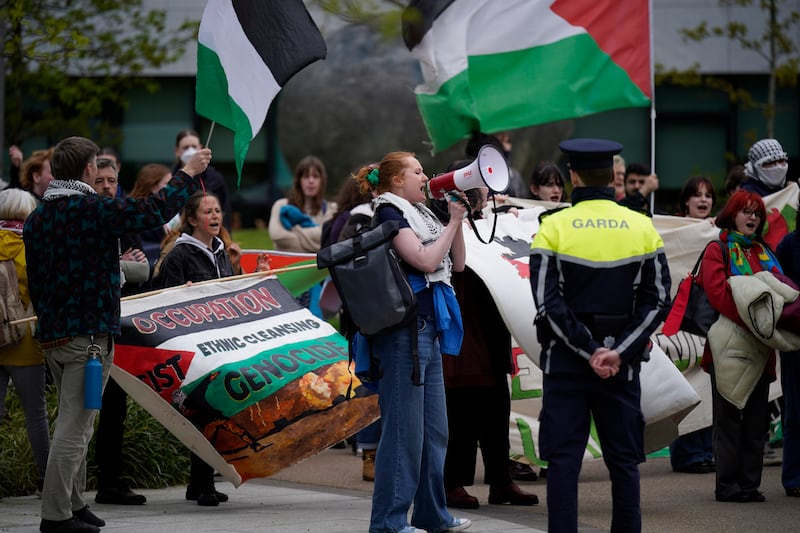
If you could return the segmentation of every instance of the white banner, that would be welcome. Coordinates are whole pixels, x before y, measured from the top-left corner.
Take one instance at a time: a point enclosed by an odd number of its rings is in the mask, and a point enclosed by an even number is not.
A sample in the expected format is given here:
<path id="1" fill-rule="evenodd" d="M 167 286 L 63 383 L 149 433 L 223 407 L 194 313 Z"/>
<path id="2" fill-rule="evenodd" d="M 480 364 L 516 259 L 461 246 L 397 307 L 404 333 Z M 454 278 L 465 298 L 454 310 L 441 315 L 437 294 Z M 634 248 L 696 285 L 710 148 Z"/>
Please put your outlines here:
<path id="1" fill-rule="evenodd" d="M 482 244 L 470 230 L 464 231 L 467 248 L 467 265 L 482 278 L 493 297 L 519 350 L 534 364 L 528 366 L 519 354 L 515 357 L 517 373 L 511 378 L 512 398 L 529 398 L 531 403 L 541 396 L 541 377 L 538 367 L 540 348 L 533 323 L 536 313 L 529 281 L 529 258 L 531 241 L 538 228 L 538 216 L 557 204 L 528 200 L 510 199 L 518 208 L 518 217 L 511 213 L 498 216 L 495 237 L 489 244 Z M 646 422 L 645 446 L 648 453 L 668 445 L 676 436 L 709 426 L 711 422 L 710 377 L 699 367 L 705 340 L 682 332 L 672 337 L 665 337 L 659 330 L 653 337 L 654 345 L 650 362 L 641 365 L 642 406 Z M 718 236 L 719 230 L 710 220 L 655 215 L 652 221 L 663 239 L 671 274 L 673 296 L 680 281 L 690 271 L 706 244 Z M 794 228 L 798 194 L 797 183 L 791 182 L 784 190 L 764 198 L 769 214 L 768 242 L 774 247 L 783 235 Z M 539 462 L 536 454 L 538 425 L 535 419 L 539 408 L 534 406 L 523 413 L 512 412 L 510 424 L 517 431 L 512 431 L 512 453 L 524 453 L 532 462 Z M 491 215 L 475 223 L 485 241 L 491 233 L 492 219 Z M 599 445 L 592 439 L 587 447 L 587 457 L 599 457 Z M 771 384 L 770 399 L 780 396 L 779 381 Z"/>

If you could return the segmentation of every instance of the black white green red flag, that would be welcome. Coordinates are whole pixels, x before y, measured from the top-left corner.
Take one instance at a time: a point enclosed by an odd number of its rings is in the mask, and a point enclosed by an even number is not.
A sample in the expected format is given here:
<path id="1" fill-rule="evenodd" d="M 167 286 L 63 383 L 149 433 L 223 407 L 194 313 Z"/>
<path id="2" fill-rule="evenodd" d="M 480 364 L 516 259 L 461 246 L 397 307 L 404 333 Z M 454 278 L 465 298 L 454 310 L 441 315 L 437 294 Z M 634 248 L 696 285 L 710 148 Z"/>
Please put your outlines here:
<path id="1" fill-rule="evenodd" d="M 420 62 L 424 82 L 415 89 L 419 109 L 435 150 L 444 150 L 477 129 L 488 133 L 579 117 L 614 109 L 649 105 L 652 97 L 649 0 L 424 0 L 412 0 L 404 13 L 403 34 L 407 46 Z"/>
<path id="2" fill-rule="evenodd" d="M 271 103 L 279 91 L 292 76 L 307 65 L 326 56 L 326 46 L 321 34 L 301 0 L 262 1 L 258 0 L 209 0 L 204 11 L 199 30 L 198 43 L 196 93 L 196 109 L 197 113 L 234 131 L 234 156 L 239 177 L 251 141 L 262 127 Z"/>

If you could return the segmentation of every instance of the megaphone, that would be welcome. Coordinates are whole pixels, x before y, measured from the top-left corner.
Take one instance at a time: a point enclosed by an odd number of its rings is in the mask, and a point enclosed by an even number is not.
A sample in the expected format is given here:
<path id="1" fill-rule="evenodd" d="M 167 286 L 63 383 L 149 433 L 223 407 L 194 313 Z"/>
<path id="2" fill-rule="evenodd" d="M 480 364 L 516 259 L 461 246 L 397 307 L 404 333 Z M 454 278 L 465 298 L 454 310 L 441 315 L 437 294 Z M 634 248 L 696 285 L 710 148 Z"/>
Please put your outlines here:
<path id="1" fill-rule="evenodd" d="M 468 166 L 432 178 L 425 185 L 424 190 L 427 197 L 442 200 L 447 192 L 456 190 L 463 191 L 486 186 L 493 192 L 501 192 L 507 188 L 509 180 L 509 169 L 504 156 L 500 150 L 491 144 L 487 144 L 480 148 L 477 158 Z"/>

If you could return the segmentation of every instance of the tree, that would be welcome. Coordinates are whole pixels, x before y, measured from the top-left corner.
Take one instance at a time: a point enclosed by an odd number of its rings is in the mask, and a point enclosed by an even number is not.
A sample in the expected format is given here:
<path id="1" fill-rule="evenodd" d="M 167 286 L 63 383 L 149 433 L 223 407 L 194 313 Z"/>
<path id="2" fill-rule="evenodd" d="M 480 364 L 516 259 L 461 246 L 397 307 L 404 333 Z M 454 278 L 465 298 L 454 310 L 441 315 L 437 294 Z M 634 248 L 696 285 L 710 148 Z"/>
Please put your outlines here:
<path id="1" fill-rule="evenodd" d="M 365 24 L 376 26 L 384 36 L 390 37 L 400 35 L 400 18 L 402 11 L 407 6 L 408 0 L 309 0 L 305 2 L 311 7 L 316 7 L 328 14 L 348 24 Z"/>
<path id="2" fill-rule="evenodd" d="M 133 86 L 142 86 L 153 93 L 158 86 L 154 79 L 145 77 L 148 72 L 177 60 L 184 54 L 186 43 L 196 35 L 197 22 L 184 21 L 177 29 L 167 29 L 164 11 L 143 9 L 142 0 L 0 0 L 0 79 L 0 89 L 5 84 L 5 93 L 0 96 L 0 123 L 0 146 L 5 148 L 3 131 L 13 143 L 37 136 L 54 139 L 69 135 L 88 135 L 106 144 L 115 144 L 119 141 L 114 118 L 127 104 L 127 95 Z"/>
<path id="3" fill-rule="evenodd" d="M 800 51 L 795 40 L 800 24 L 800 11 L 794 10 L 784 5 L 786 0 L 719 0 L 720 7 L 749 7 L 755 4 L 766 14 L 767 18 L 764 31 L 759 35 L 750 35 L 751 22 L 732 21 L 725 25 L 713 26 L 706 21 L 702 21 L 695 27 L 681 30 L 684 39 L 699 42 L 714 37 L 724 37 L 738 44 L 742 49 L 755 52 L 767 62 L 769 77 L 766 103 L 755 103 L 750 95 L 720 80 L 706 80 L 706 84 L 725 89 L 732 100 L 739 100 L 762 108 L 766 119 L 767 138 L 774 138 L 775 98 L 777 85 L 794 87 L 797 81 L 800 64 Z"/>

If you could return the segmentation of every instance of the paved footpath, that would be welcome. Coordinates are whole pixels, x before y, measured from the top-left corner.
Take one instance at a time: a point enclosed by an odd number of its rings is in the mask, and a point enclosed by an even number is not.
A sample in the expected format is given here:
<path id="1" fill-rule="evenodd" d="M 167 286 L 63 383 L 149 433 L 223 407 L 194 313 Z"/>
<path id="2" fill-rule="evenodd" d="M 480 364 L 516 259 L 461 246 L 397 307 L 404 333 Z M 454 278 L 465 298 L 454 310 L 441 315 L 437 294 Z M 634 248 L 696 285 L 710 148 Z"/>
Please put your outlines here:
<path id="1" fill-rule="evenodd" d="M 229 482 L 218 481 L 218 489 L 231 495 L 230 501 L 215 508 L 205 508 L 184 500 L 184 486 L 140 491 L 149 498 L 146 506 L 134 507 L 93 504 L 93 493 L 86 494 L 92 510 L 108 523 L 101 531 L 133 533 L 234 532 L 315 533 L 364 532 L 368 530 L 372 483 L 361 481 L 361 461 L 348 450 L 331 449 L 266 479 L 251 480 L 235 490 Z M 713 500 L 714 475 L 673 474 L 667 458 L 653 458 L 642 465 L 643 531 L 656 533 L 689 532 L 711 533 L 800 532 L 800 499 L 786 497 L 780 484 L 780 467 L 765 467 L 762 488 L 768 500 L 764 503 L 732 504 Z M 488 505 L 488 486 L 482 484 L 482 467 L 478 465 L 477 484 L 468 490 L 482 502 L 480 509 L 468 511 L 453 510 L 455 515 L 470 518 L 474 523 L 468 531 L 474 533 L 533 533 L 546 531 L 545 485 L 543 480 L 519 485 L 538 494 L 543 504 L 531 508 Z M 585 463 L 580 482 L 580 520 L 582 533 L 593 533 L 610 530 L 610 485 L 602 460 Z M 31 496 L 0 500 L 0 532 L 38 532 L 40 500 Z"/>
<path id="2" fill-rule="evenodd" d="M 137 533 L 222 532 L 320 533 L 325 532 L 364 532 L 368 530 L 371 501 L 369 492 L 316 486 L 273 480 L 261 480 L 247 483 L 236 489 L 228 482 L 217 482 L 217 488 L 231 496 L 230 501 L 215 508 L 201 507 L 184 499 L 184 487 L 137 491 L 147 496 L 148 502 L 143 506 L 130 507 L 114 505 L 91 504 L 91 510 L 107 522 L 102 532 Z M 29 497 L 7 498 L 0 502 L 0 532 L 31 533 L 38 531 L 41 499 Z M 508 532 L 538 532 L 543 530 L 488 515 L 459 513 L 458 516 L 468 516 L 474 523 L 470 530 L 495 533 Z"/>

